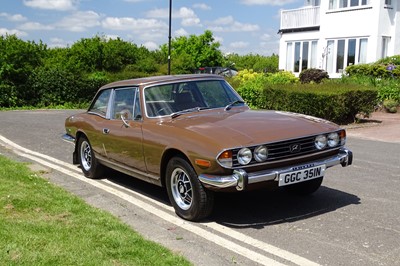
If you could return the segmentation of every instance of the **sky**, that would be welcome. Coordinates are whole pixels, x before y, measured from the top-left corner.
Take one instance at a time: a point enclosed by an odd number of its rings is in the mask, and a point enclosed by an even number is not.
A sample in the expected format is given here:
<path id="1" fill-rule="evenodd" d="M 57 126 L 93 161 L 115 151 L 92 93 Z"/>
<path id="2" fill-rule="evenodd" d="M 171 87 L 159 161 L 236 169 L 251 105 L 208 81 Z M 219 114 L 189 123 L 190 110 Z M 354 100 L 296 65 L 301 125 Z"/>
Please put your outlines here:
<path id="1" fill-rule="evenodd" d="M 83 38 L 91 38 L 97 35 L 109 38 L 120 38 L 125 41 L 133 42 L 139 46 L 144 46 L 151 50 L 157 50 L 161 44 L 168 44 L 169 26 L 169 0 L 0 0 L 0 35 L 13 34 L 24 40 L 37 42 L 41 41 L 51 47 L 66 47 Z M 172 38 L 203 34 L 205 30 L 211 30 L 216 41 L 221 44 L 220 48 L 223 53 L 252 54 L 258 54 L 267 56 L 279 53 L 279 42 L 280 10 L 285 9 L 292 9 L 302 7 L 305 0 L 230 0 L 226 1 L 218 0 L 172 0 L 172 23 L 171 32 Z"/>

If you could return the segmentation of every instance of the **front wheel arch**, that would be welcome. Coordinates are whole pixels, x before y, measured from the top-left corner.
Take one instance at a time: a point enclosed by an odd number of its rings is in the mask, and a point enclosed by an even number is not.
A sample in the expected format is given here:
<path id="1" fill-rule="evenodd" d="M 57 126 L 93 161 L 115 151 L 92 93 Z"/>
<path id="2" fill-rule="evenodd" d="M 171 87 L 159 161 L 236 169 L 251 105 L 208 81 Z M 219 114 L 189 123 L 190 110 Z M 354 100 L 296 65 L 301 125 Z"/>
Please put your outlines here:
<path id="1" fill-rule="evenodd" d="M 182 152 L 180 150 L 171 148 L 171 149 L 166 150 L 163 155 L 161 160 L 160 171 L 160 175 L 162 186 L 165 187 L 166 185 L 166 172 L 167 166 L 170 160 L 174 157 L 179 157 L 185 160 L 191 164 L 189 158 Z M 192 167 L 194 166 L 192 165 L 191 165 Z"/>
<path id="2" fill-rule="evenodd" d="M 209 190 L 202 185 L 194 169 L 191 165 L 189 161 L 179 156 L 174 156 L 168 161 L 165 173 L 165 180 L 167 193 L 171 203 L 174 208 L 177 215 L 186 220 L 195 221 L 201 220 L 209 216 L 212 211 L 214 203 L 214 192 Z"/>

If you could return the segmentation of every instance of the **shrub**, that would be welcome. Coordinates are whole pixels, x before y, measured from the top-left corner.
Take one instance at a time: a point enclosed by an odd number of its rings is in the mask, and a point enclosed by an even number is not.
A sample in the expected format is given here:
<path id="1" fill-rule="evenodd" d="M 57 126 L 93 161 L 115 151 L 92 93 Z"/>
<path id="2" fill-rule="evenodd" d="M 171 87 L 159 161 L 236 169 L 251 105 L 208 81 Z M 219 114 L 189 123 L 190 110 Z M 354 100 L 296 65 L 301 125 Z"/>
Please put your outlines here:
<path id="1" fill-rule="evenodd" d="M 397 108 L 399 105 L 400 104 L 396 101 L 391 99 L 387 100 L 386 99 L 383 103 L 383 105 L 386 111 L 390 113 L 395 113 L 397 112 Z"/>
<path id="2" fill-rule="evenodd" d="M 260 84 L 255 81 L 253 82 L 244 84 L 247 86 L 241 86 L 238 91 L 241 95 L 252 108 L 277 110 L 301 113 L 326 119 L 334 122 L 343 124 L 355 121 L 356 115 L 361 112 L 367 114 L 371 113 L 376 105 L 377 91 L 373 88 L 359 85 L 339 84 L 331 83 L 319 85 L 315 84 L 279 84 L 281 85 L 266 83 Z"/>
<path id="3" fill-rule="evenodd" d="M 11 85 L 5 84 L 0 84 L 0 107 L 15 107 L 17 104 L 17 92 L 16 87 Z"/>
<path id="4" fill-rule="evenodd" d="M 287 71 L 279 71 L 281 72 L 271 73 L 273 74 L 269 73 L 267 75 L 267 79 L 266 81 L 270 84 L 294 84 L 298 83 L 299 79 L 291 72 Z"/>
<path id="5" fill-rule="evenodd" d="M 321 69 L 316 69 L 310 68 L 312 69 L 307 69 L 302 71 L 299 76 L 301 84 L 302 83 L 319 83 L 323 80 L 325 79 L 329 79 L 329 76 L 327 72 Z"/>

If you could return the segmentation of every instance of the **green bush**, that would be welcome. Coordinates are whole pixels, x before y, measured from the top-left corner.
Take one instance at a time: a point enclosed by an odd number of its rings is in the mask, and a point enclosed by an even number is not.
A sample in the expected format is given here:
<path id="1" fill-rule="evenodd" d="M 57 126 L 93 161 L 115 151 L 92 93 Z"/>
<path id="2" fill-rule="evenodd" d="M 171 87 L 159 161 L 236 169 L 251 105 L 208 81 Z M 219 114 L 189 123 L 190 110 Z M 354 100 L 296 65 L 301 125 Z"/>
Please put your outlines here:
<path id="1" fill-rule="evenodd" d="M 316 69 L 310 68 L 312 69 L 307 69 L 302 71 L 299 76 L 301 84 L 302 83 L 319 83 L 323 80 L 325 79 L 329 79 L 329 76 L 327 72 L 321 69 Z"/>
<path id="2" fill-rule="evenodd" d="M 17 105 L 17 92 L 16 87 L 11 85 L 5 84 L 0 84 L 0 107 L 13 107 Z"/>
<path id="3" fill-rule="evenodd" d="M 397 108 L 399 105 L 400 104 L 396 101 L 391 99 L 387 100 L 386 99 L 383 103 L 383 105 L 386 111 L 390 113 L 395 113 L 397 112 Z"/>
<path id="4" fill-rule="evenodd" d="M 299 78 L 298 78 L 292 73 L 288 71 L 279 71 L 281 72 L 271 73 L 273 74 L 269 73 L 267 75 L 267 82 L 270 84 L 295 84 L 299 82 Z"/>
<path id="5" fill-rule="evenodd" d="M 361 112 L 367 114 L 373 111 L 376 104 L 377 94 L 376 89 L 359 85 L 339 84 L 330 83 L 326 84 L 290 84 L 276 85 L 268 83 L 261 84 L 255 83 L 246 83 L 246 86 L 242 86 L 237 90 L 241 95 L 252 108 L 277 110 L 294 112 L 323 118 L 341 124 L 354 122 L 357 114 Z"/>

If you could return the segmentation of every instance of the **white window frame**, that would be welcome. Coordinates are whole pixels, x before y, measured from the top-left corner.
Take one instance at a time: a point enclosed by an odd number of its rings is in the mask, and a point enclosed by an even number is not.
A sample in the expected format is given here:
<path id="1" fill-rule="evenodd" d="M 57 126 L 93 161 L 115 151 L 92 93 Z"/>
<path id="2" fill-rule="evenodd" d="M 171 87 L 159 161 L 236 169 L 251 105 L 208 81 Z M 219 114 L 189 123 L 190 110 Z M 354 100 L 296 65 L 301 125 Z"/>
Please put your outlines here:
<path id="1" fill-rule="evenodd" d="M 301 73 L 302 70 L 312 68 L 318 68 L 318 60 L 317 56 L 318 48 L 318 40 L 301 40 L 295 41 L 287 42 L 286 47 L 286 70 L 295 73 Z M 298 71 L 295 71 L 296 55 L 296 43 L 300 44 L 299 57 L 299 67 Z M 303 62 L 304 48 L 304 43 L 308 43 L 307 58 L 307 66 L 303 66 Z"/>
<path id="2" fill-rule="evenodd" d="M 325 68 L 328 73 L 342 73 L 345 69 L 350 64 L 348 59 L 349 51 L 349 40 L 355 40 L 355 47 L 354 64 L 366 63 L 367 56 L 367 52 L 368 38 L 357 38 L 333 39 L 327 40 L 327 48 L 326 63 Z M 343 67 L 343 69 L 338 69 L 338 55 L 337 57 L 338 49 L 338 45 L 339 41 L 344 41 Z"/>
<path id="3" fill-rule="evenodd" d="M 371 0 L 357 0 L 359 4 L 351 6 L 351 4 L 352 0 L 329 0 L 329 10 L 340 9 L 344 9 L 361 7 L 364 6 L 369 5 Z M 385 3 L 387 2 L 386 1 L 391 2 L 391 0 L 385 0 Z M 388 5 L 390 5 L 391 4 L 386 4 Z"/>

